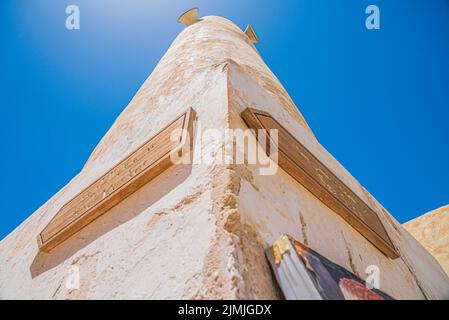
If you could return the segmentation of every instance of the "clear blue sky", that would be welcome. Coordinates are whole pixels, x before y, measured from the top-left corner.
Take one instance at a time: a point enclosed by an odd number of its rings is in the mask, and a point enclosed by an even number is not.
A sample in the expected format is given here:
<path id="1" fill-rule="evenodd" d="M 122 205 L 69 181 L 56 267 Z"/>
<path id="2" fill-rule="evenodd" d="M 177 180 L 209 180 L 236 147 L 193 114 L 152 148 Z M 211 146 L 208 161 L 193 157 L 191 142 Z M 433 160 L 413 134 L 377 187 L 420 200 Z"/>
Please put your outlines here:
<path id="1" fill-rule="evenodd" d="M 190 7 L 199 6 L 201 15 L 219 15 L 229 18 L 243 28 L 249 20 L 262 41 L 258 46 L 263 58 L 284 85 L 323 145 L 402 223 L 449 202 L 449 0 L 379 0 L 365 1 L 349 0 L 253 1 L 207 0 L 202 1 L 108 0 L 1 0 L 0 5 L 0 95 L 1 115 L 0 138 L 2 176 L 1 180 L 0 239 L 8 234 L 69 181 L 82 167 L 89 154 L 153 69 L 177 34 L 184 28 L 176 22 L 178 15 Z M 76 3 L 81 8 L 81 30 L 69 31 L 65 29 L 65 6 Z M 374 3 L 381 8 L 381 31 L 368 31 L 365 27 L 365 7 Z"/>

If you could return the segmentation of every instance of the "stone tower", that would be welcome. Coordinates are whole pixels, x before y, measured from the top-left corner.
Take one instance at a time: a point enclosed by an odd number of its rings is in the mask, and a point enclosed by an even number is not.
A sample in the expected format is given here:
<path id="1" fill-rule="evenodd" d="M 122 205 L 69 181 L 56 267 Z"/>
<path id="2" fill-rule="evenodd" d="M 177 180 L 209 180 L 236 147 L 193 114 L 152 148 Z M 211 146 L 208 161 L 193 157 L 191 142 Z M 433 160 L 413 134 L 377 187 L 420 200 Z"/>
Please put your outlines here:
<path id="1" fill-rule="evenodd" d="M 265 64 L 254 45 L 255 35 L 253 31 L 245 33 L 233 23 L 221 17 L 210 16 L 188 22 L 149 77 L 95 149 L 80 173 L 0 243 L 0 298 L 86 299 L 121 299 L 125 298 L 148 299 L 278 299 L 279 291 L 264 254 L 265 247 L 284 233 L 289 234 L 364 279 L 367 265 L 379 266 L 381 273 L 381 289 L 395 298 L 438 299 L 449 297 L 449 280 L 437 262 L 317 141 L 297 107 L 279 81 Z M 203 139 L 200 133 L 210 129 L 248 129 L 248 122 L 241 117 L 247 108 L 267 113 L 279 122 L 307 151 L 340 186 L 346 185 L 344 193 L 365 206 L 363 210 L 375 212 L 374 222 L 381 226 L 384 236 L 380 238 L 365 225 L 329 204 L 330 198 L 319 194 L 298 176 L 294 177 L 284 165 L 273 175 L 262 175 L 257 164 L 238 164 L 213 161 L 233 141 L 225 139 Z M 140 161 L 156 163 L 154 159 L 140 160 L 166 149 L 165 127 L 186 125 L 187 114 L 195 120 L 190 141 L 193 164 L 172 165 L 158 160 L 157 165 L 148 169 L 146 179 L 131 183 L 136 177 L 127 170 Z M 96 197 L 110 201 L 99 209 L 89 203 Z M 69 225 L 77 216 L 90 213 L 90 218 L 81 223 Z M 116 181 L 123 181 L 129 186 L 109 198 L 119 187 Z M 212 161 L 197 161 L 206 158 Z M 130 176 L 121 176 L 123 171 Z"/>

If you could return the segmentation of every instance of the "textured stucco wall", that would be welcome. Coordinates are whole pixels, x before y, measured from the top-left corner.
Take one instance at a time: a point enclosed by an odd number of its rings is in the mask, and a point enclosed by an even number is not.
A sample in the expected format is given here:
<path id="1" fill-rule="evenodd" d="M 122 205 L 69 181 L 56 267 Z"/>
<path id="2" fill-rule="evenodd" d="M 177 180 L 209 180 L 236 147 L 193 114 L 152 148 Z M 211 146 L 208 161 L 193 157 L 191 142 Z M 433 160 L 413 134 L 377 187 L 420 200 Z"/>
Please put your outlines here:
<path id="1" fill-rule="evenodd" d="M 363 277 L 366 264 L 378 264 L 382 270 L 381 288 L 397 298 L 448 298 L 448 279 L 437 263 L 357 182 L 316 140 L 288 94 L 264 63 L 257 51 L 240 29 L 228 20 L 218 17 L 207 17 L 187 28 L 179 35 L 153 72 L 95 149 L 81 172 L 68 184 L 0 243 L 0 298 L 42 298 L 46 299 L 113 298 L 163 299 L 172 298 L 278 298 L 278 292 L 263 253 L 264 246 L 282 233 L 288 233 L 309 244 L 312 248 Z M 238 115 L 244 108 L 250 106 L 269 111 L 363 199 L 378 211 L 402 257 L 394 261 L 386 258 L 348 225 L 281 170 L 274 176 L 259 176 L 255 167 L 242 165 L 198 164 L 176 167 L 168 170 L 50 253 L 38 253 L 36 236 L 67 201 L 189 107 L 194 107 L 203 129 L 246 128 Z M 200 143 L 197 131 L 194 144 L 194 160 L 206 156 L 216 158 L 231 141 L 207 140 Z M 68 290 L 65 285 L 71 265 L 80 269 L 81 290 Z"/>
<path id="2" fill-rule="evenodd" d="M 449 276 L 449 205 L 448 205 L 432 211 L 408 222 L 403 225 L 438 261 Z"/>

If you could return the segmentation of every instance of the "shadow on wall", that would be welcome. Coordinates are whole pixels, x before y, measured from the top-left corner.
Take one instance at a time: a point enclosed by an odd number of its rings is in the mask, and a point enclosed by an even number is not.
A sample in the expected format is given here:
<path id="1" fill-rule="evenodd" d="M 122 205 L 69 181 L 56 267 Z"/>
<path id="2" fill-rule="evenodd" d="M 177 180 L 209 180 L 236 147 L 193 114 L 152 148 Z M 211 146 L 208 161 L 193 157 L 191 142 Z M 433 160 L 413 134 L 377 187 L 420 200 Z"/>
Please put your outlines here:
<path id="1" fill-rule="evenodd" d="M 170 168 L 157 177 L 133 194 L 65 241 L 48 253 L 39 251 L 33 261 L 30 267 L 31 277 L 34 278 L 47 271 L 57 266 L 94 241 L 98 239 L 103 235 L 136 217 L 185 181 L 192 171 L 192 165 L 179 165 Z"/>

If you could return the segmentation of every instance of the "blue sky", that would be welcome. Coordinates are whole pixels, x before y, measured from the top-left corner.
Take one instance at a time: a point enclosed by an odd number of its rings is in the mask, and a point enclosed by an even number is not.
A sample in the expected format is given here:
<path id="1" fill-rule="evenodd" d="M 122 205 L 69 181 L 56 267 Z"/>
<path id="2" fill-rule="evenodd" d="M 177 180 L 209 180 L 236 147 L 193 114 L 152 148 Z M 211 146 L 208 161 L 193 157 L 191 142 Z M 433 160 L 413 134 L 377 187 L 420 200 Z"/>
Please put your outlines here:
<path id="1" fill-rule="evenodd" d="M 368 1 L 346 0 L 247 1 L 213 0 L 196 1 L 104 0 L 1 0 L 0 5 L 0 102 L 2 114 L 0 138 L 2 178 L 1 182 L 0 239 L 8 234 L 77 174 L 95 146 L 153 69 L 183 26 L 175 23 L 179 14 L 193 6 L 200 7 L 200 15 L 220 15 L 230 19 L 243 28 L 251 21 L 261 41 L 258 48 L 266 63 L 282 82 L 320 141 L 401 223 L 449 202 L 449 0 L 376 0 Z M 381 12 L 381 30 L 371 32 L 365 28 L 365 8 L 370 4 L 379 5 Z M 65 30 L 65 7 L 70 4 L 79 5 L 81 12 L 81 30 Z"/>

